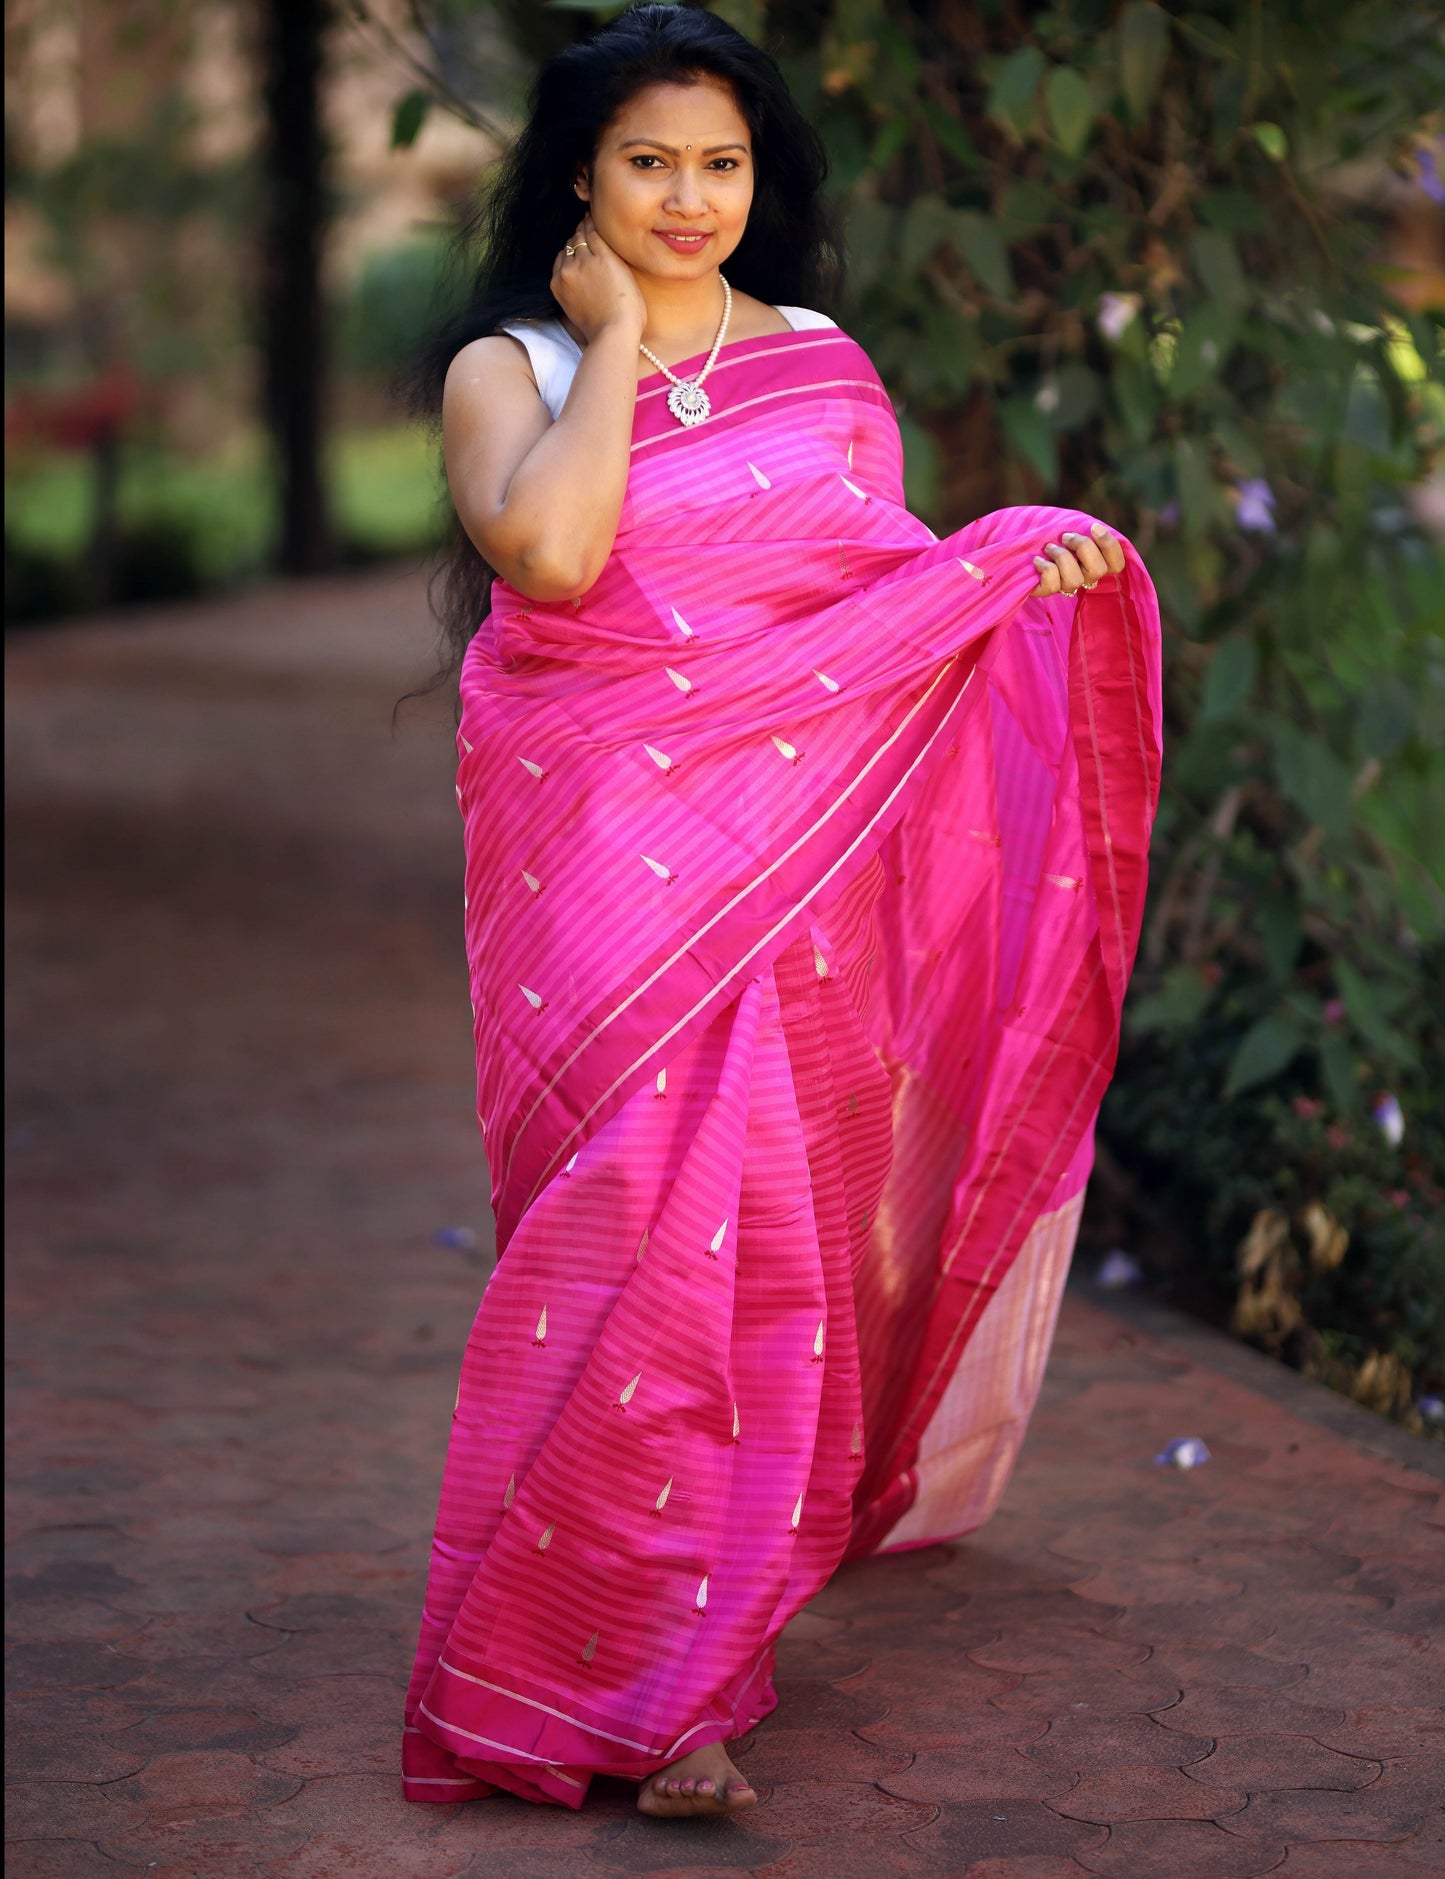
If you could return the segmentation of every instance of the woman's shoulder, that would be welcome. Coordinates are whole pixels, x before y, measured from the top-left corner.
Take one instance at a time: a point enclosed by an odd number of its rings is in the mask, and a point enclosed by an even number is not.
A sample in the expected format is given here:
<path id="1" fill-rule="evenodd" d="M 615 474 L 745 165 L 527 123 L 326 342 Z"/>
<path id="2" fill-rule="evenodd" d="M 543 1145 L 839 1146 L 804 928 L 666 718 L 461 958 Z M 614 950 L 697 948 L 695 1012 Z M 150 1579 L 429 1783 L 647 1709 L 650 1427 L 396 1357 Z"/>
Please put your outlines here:
<path id="1" fill-rule="evenodd" d="M 805 330 L 837 327 L 837 323 L 828 315 L 806 307 L 779 304 L 776 308 L 795 330 Z"/>

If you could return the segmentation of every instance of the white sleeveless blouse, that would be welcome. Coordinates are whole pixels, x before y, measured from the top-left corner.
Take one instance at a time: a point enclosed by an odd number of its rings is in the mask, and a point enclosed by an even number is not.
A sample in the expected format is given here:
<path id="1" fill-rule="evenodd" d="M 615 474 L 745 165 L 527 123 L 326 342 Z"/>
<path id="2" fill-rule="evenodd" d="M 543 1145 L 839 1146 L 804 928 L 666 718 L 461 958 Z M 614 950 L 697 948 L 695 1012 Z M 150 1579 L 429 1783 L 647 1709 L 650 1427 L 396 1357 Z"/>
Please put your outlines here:
<path id="1" fill-rule="evenodd" d="M 583 351 L 560 320 L 511 322 L 499 329 L 517 339 L 526 347 L 537 388 L 554 420 L 559 416 Z M 819 312 L 798 306 L 779 306 L 775 308 L 795 330 L 835 327 L 837 322 Z"/>

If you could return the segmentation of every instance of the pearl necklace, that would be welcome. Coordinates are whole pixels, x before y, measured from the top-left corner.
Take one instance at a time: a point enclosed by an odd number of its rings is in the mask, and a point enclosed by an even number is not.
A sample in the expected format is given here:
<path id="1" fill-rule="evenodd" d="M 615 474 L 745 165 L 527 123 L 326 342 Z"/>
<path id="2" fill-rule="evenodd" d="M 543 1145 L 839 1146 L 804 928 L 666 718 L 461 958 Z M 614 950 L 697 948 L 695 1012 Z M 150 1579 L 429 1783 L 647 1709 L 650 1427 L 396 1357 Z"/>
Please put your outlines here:
<path id="1" fill-rule="evenodd" d="M 701 383 L 712 368 L 724 339 L 730 316 L 732 299 L 729 283 L 719 274 L 725 297 L 724 312 L 713 346 L 702 369 L 692 379 L 682 380 L 647 347 L 639 342 L 641 351 L 649 361 L 663 373 L 673 386 L 667 397 L 668 408 L 681 424 L 690 427 L 705 421 L 711 414 L 711 402 Z"/>

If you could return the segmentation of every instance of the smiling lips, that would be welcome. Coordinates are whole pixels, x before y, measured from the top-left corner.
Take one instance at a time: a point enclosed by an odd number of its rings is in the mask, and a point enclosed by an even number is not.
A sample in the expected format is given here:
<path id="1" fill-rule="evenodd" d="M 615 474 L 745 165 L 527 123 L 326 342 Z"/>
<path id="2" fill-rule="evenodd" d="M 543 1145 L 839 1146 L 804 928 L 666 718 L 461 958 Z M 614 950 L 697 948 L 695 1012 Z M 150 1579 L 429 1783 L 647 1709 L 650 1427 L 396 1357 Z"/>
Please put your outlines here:
<path id="1" fill-rule="evenodd" d="M 711 237 L 711 232 L 689 232 L 665 230 L 652 231 L 676 252 L 689 253 L 698 251 Z"/>

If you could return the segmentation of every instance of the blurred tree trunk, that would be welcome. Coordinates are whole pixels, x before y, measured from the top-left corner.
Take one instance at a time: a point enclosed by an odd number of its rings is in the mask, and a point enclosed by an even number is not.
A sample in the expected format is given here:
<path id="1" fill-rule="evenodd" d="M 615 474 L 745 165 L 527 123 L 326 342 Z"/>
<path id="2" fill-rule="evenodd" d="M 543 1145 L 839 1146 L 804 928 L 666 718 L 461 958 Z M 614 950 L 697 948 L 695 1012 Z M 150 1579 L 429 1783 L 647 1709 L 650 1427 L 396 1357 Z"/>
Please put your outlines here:
<path id="1" fill-rule="evenodd" d="M 281 525 L 275 560 L 284 573 L 311 573 L 334 564 L 336 555 L 326 507 L 322 461 L 327 363 L 320 267 L 327 217 L 326 150 L 321 118 L 321 89 L 325 36 L 331 20 L 331 0 L 263 0 L 261 15 L 264 99 L 267 122 L 263 302 L 264 395 L 266 415 L 275 443 L 281 478 Z"/>

